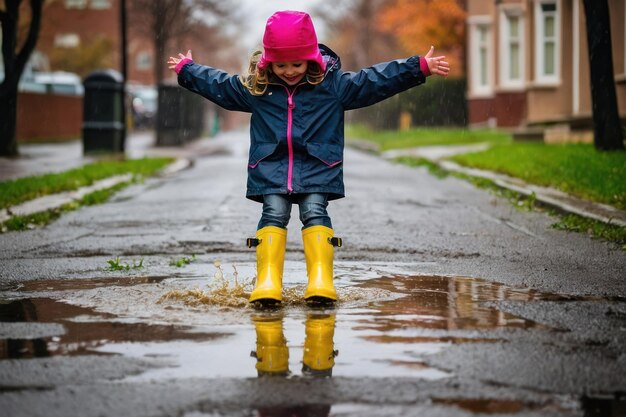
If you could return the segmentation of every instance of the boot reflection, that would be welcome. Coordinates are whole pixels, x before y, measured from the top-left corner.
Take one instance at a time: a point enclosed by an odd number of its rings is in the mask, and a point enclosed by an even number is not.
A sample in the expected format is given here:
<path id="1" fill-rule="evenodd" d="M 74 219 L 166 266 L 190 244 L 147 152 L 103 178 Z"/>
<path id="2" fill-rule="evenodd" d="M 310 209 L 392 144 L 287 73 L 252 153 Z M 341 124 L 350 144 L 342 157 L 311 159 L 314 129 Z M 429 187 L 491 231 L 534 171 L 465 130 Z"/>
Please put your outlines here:
<path id="1" fill-rule="evenodd" d="M 323 377 L 331 377 L 334 364 L 334 358 L 338 355 L 338 351 L 334 350 L 334 344 L 335 314 L 324 314 L 308 313 L 305 325 L 305 335 L 302 372 L 304 376 Z"/>
<path id="2" fill-rule="evenodd" d="M 252 318 L 255 326 L 256 334 L 256 351 L 251 351 L 251 356 L 257 358 L 256 368 L 259 376 L 285 376 L 289 375 L 289 353 L 286 339 L 283 332 L 283 315 L 277 316 L 258 316 Z"/>

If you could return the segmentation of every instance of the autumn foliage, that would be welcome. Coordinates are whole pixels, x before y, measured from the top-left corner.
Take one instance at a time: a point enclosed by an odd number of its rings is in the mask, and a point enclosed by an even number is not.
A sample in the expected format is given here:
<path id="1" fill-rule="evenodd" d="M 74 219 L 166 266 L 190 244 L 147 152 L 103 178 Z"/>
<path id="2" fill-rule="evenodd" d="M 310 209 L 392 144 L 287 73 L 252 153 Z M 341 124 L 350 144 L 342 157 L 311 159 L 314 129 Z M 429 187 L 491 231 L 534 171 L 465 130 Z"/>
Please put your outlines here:
<path id="1" fill-rule="evenodd" d="M 418 53 L 423 54 L 427 52 L 431 45 L 435 46 L 437 54 L 445 54 L 452 67 L 451 76 L 463 76 L 463 51 L 465 43 L 465 12 L 457 0 L 392 0 L 383 9 L 379 15 L 379 24 L 381 28 L 394 36 L 407 53 L 412 54 Z"/>

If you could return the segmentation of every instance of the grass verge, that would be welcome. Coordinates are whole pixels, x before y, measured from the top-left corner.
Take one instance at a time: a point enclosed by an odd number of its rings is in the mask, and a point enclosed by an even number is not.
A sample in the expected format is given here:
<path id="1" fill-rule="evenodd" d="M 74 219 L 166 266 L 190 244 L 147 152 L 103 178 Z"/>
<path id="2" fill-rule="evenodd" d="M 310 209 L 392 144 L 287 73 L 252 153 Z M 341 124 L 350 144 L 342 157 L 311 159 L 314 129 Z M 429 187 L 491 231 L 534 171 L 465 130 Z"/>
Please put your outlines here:
<path id="1" fill-rule="evenodd" d="M 500 187 L 492 181 L 486 179 L 448 171 L 425 159 L 412 157 L 399 157 L 394 161 L 410 166 L 423 166 L 427 168 L 431 174 L 439 178 L 444 178 L 448 176 L 453 176 L 470 182 L 478 187 L 489 190 L 496 195 L 506 199 L 514 206 L 519 209 L 528 211 L 533 210 L 544 210 L 537 201 L 534 195 L 526 196 L 505 188 Z M 600 239 L 617 244 L 624 250 L 626 250 L 626 227 L 609 224 L 573 214 L 566 214 L 553 209 L 546 211 L 553 216 L 560 219 L 551 226 L 556 229 L 574 232 L 585 233 L 594 238 Z"/>
<path id="2" fill-rule="evenodd" d="M 170 158 L 145 158 L 132 160 L 104 160 L 78 168 L 59 173 L 47 174 L 0 182 L 0 208 L 6 208 L 42 196 L 67 191 L 72 191 L 84 186 L 88 186 L 99 180 L 109 177 L 129 173 L 140 176 L 150 176 L 174 160 Z"/>
<path id="3" fill-rule="evenodd" d="M 539 143 L 513 143 L 505 145 L 497 144 L 486 151 L 457 155 L 450 159 L 462 165 L 498 172 L 522 179 L 529 183 L 556 188 L 581 198 L 611 205 L 624 210 L 626 206 L 626 152 L 598 152 L 592 145 L 584 144 L 550 145 Z"/>
<path id="4" fill-rule="evenodd" d="M 95 191 L 86 195 L 80 200 L 46 211 L 23 216 L 14 216 L 0 225 L 0 232 L 11 231 L 21 231 L 48 224 L 58 218 L 65 212 L 71 211 L 83 206 L 89 206 L 104 203 L 114 194 L 127 186 L 155 173 L 174 160 L 171 158 L 153 158 L 124 161 L 116 160 L 103 161 L 61 173 L 22 178 L 17 180 L 0 182 L 0 200 L 5 207 L 41 196 L 58 192 L 74 190 L 83 186 L 87 186 L 98 180 L 111 176 L 129 173 L 133 174 L 133 181 L 119 183 L 109 188 Z"/>
<path id="5" fill-rule="evenodd" d="M 350 138 L 362 139 L 377 144 L 381 152 L 392 149 L 400 149 L 424 146 L 455 145 L 482 143 L 506 144 L 511 142 L 511 135 L 507 133 L 488 129 L 472 130 L 456 128 L 412 128 L 406 131 L 374 131 L 362 125 L 348 125 L 346 128 L 346 136 Z"/>

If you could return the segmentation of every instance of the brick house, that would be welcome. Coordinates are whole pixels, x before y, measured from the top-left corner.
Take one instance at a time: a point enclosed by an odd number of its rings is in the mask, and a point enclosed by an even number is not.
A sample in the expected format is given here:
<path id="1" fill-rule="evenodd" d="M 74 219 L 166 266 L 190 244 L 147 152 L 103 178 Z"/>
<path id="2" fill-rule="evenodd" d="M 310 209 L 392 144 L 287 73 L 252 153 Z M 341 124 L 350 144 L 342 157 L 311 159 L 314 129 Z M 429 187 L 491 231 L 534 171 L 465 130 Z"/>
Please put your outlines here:
<path id="1" fill-rule="evenodd" d="M 57 0 L 44 6 L 44 10 L 37 50 L 47 56 L 56 48 L 75 48 L 81 45 L 88 45 L 99 39 L 106 39 L 111 42 L 113 46 L 108 61 L 112 68 L 120 70 L 121 52 L 120 43 L 121 39 L 120 18 L 120 0 Z M 153 68 L 154 54 L 151 42 L 134 33 L 130 24 L 128 30 L 127 60 L 128 80 L 143 84 L 154 84 Z"/>
<path id="2" fill-rule="evenodd" d="M 568 130 L 583 129 L 591 127 L 592 108 L 584 10 L 581 0 L 467 0 L 467 35 L 468 41 L 467 58 L 468 80 L 467 95 L 470 126 L 485 125 L 528 130 L 535 126 L 557 125 Z M 608 0 L 610 10 L 614 71 L 620 117 L 626 117 L 626 9 L 624 0 Z"/>

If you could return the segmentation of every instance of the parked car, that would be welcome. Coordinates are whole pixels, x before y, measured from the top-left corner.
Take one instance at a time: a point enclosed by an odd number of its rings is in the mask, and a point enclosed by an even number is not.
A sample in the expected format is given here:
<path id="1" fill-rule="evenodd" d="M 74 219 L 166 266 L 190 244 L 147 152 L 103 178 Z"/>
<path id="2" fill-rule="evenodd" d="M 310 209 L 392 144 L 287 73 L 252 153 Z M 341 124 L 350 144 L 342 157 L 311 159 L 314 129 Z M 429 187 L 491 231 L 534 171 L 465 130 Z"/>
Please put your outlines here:
<path id="1" fill-rule="evenodd" d="M 77 74 L 66 72 L 59 71 L 55 72 L 33 72 L 31 81 L 24 85 L 23 91 L 33 91 L 65 95 L 73 95 L 80 96 L 84 95 L 84 89 L 81 78 Z"/>

